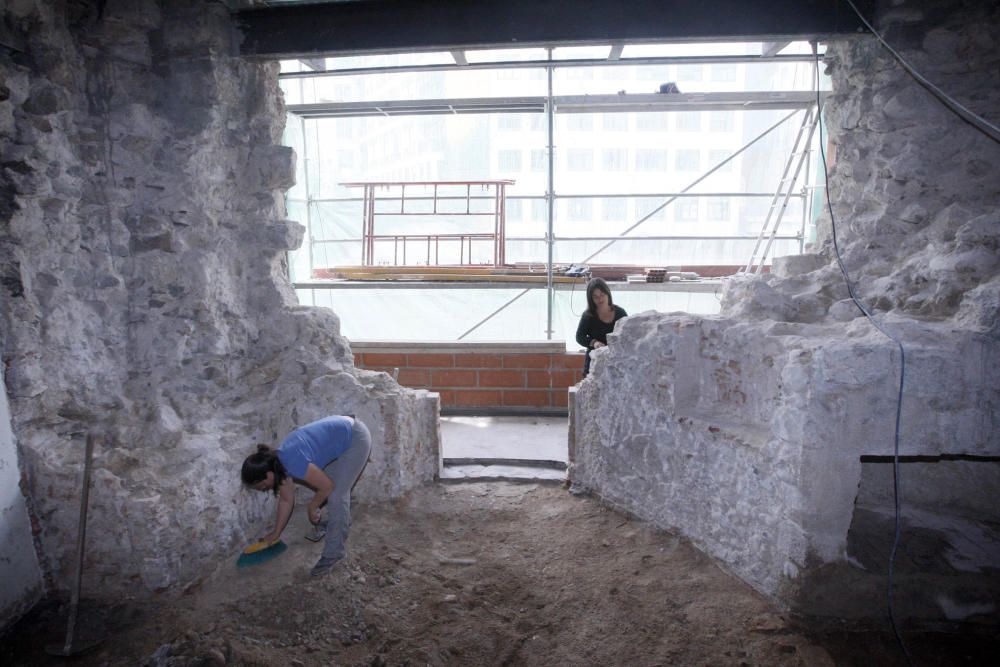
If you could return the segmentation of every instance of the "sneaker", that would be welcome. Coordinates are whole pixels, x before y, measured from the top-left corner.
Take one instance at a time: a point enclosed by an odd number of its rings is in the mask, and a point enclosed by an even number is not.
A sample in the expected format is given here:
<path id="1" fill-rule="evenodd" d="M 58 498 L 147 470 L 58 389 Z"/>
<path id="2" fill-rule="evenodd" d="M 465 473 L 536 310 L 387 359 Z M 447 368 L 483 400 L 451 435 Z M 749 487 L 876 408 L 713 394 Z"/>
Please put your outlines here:
<path id="1" fill-rule="evenodd" d="M 310 572 L 310 576 L 317 577 L 322 576 L 330 572 L 339 559 L 321 557 L 313 567 Z"/>

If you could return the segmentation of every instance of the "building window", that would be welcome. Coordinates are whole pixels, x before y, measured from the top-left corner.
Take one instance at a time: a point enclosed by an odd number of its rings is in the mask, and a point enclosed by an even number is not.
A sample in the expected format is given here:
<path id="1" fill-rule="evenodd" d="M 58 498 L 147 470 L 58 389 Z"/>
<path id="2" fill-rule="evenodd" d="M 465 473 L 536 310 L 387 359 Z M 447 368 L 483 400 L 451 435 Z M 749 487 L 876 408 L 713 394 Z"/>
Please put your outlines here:
<path id="1" fill-rule="evenodd" d="M 533 221 L 547 221 L 548 217 L 548 205 L 546 199 L 531 199 L 531 215 Z"/>
<path id="2" fill-rule="evenodd" d="M 703 78 L 703 65 L 679 65 L 677 68 L 677 81 L 701 81 Z"/>
<path id="3" fill-rule="evenodd" d="M 709 167 L 713 168 L 731 155 L 731 151 L 720 149 L 714 149 L 709 151 Z M 732 172 L 733 161 L 728 161 L 717 171 L 722 172 Z"/>
<path id="4" fill-rule="evenodd" d="M 602 154 L 602 166 L 605 171 L 625 171 L 627 166 L 627 153 L 626 149 L 605 149 Z"/>
<path id="5" fill-rule="evenodd" d="M 547 115 L 542 113 L 536 113 L 530 115 L 530 129 L 533 131 L 547 130 Z"/>
<path id="6" fill-rule="evenodd" d="M 664 206 L 665 200 L 644 198 L 637 200 L 636 209 L 636 222 L 645 219 L 652 221 L 661 221 L 666 220 L 666 211 L 668 207 Z M 656 212 L 648 218 L 645 217 L 649 215 L 655 210 Z"/>
<path id="7" fill-rule="evenodd" d="M 660 112 L 644 112 L 638 114 L 636 125 L 637 130 L 644 131 L 666 131 L 668 128 L 667 114 Z"/>
<path id="8" fill-rule="evenodd" d="M 620 131 L 624 131 L 628 129 L 628 116 L 623 113 L 606 113 L 601 115 L 603 116 L 603 121 L 602 125 L 604 130 Z"/>
<path id="9" fill-rule="evenodd" d="M 677 114 L 676 115 L 676 129 L 679 131 L 701 131 L 701 114 L 698 112 L 682 112 Z"/>
<path id="10" fill-rule="evenodd" d="M 336 122 L 336 134 L 337 138 L 348 139 L 353 139 L 360 135 L 360 123 L 358 123 L 357 119 L 338 119 Z"/>
<path id="11" fill-rule="evenodd" d="M 654 81 L 667 82 L 671 81 L 670 72 L 669 68 L 664 66 L 636 66 L 636 78 L 641 81 Z M 652 90 L 650 91 L 638 91 L 641 92 L 657 92 Z"/>
<path id="12" fill-rule="evenodd" d="M 602 203 L 602 221 L 607 222 L 624 222 L 627 215 L 627 201 L 621 197 L 614 199 L 605 199 Z"/>
<path id="13" fill-rule="evenodd" d="M 694 222 L 698 220 L 699 212 L 699 204 L 697 200 L 692 198 L 684 198 L 676 201 L 673 205 L 675 207 L 674 216 L 675 221 L 680 222 Z"/>
<path id="14" fill-rule="evenodd" d="M 337 149 L 337 163 L 339 168 L 344 169 L 350 169 L 354 167 L 354 155 L 352 151 L 343 149 Z"/>
<path id="15" fill-rule="evenodd" d="M 709 221 L 724 221 L 729 219 L 730 207 L 728 199 L 716 198 L 711 198 L 707 200 L 706 209 L 706 216 Z"/>
<path id="16" fill-rule="evenodd" d="M 517 150 L 500 150 L 498 153 L 498 167 L 501 172 L 516 172 L 521 170 L 521 152 Z"/>
<path id="17" fill-rule="evenodd" d="M 567 167 L 569 171 L 589 171 L 593 170 L 593 151 L 589 149 L 568 149 L 567 154 Z"/>
<path id="18" fill-rule="evenodd" d="M 572 199 L 568 201 L 568 210 L 569 220 L 575 222 L 587 222 L 592 220 L 592 202 L 588 199 Z"/>
<path id="19" fill-rule="evenodd" d="M 667 164 L 667 151 L 660 149 L 636 149 L 636 155 L 635 168 L 639 171 L 665 171 Z"/>
<path id="20" fill-rule="evenodd" d="M 589 131 L 593 129 L 593 120 L 591 116 L 587 114 L 570 114 L 567 119 L 567 129 L 574 131 Z"/>
<path id="21" fill-rule="evenodd" d="M 700 159 L 700 153 L 698 149 L 677 149 L 675 156 L 675 168 L 679 171 L 695 171 L 699 170 L 701 166 Z"/>
<path id="22" fill-rule="evenodd" d="M 498 125 L 500 130 L 512 131 L 521 129 L 521 117 L 513 114 L 499 114 Z"/>
<path id="23" fill-rule="evenodd" d="M 531 171 L 536 172 L 544 172 L 547 168 L 546 150 L 542 149 L 535 149 L 530 152 L 531 167 Z"/>
<path id="24" fill-rule="evenodd" d="M 519 222 L 522 220 L 523 212 L 523 200 L 506 199 L 504 203 L 505 209 L 505 219 L 509 222 Z"/>
<path id="25" fill-rule="evenodd" d="M 735 124 L 734 111 L 715 111 L 709 113 L 709 130 L 715 132 L 730 132 L 734 130 Z"/>
<path id="26" fill-rule="evenodd" d="M 737 65 L 731 63 L 729 64 L 719 64 L 710 66 L 710 72 L 711 80 L 717 82 L 733 82 L 737 80 Z"/>

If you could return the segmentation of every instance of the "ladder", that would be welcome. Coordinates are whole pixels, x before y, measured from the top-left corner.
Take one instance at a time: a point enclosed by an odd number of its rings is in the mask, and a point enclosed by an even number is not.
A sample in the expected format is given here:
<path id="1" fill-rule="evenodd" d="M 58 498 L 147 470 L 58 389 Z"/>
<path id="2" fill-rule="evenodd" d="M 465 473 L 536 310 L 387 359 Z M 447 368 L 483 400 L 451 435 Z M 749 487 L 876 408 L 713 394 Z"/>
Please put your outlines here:
<path id="1" fill-rule="evenodd" d="M 744 273 L 759 273 L 771 248 L 799 175 L 809 153 L 813 135 L 818 124 L 819 116 L 818 107 L 809 107 L 805 114 L 777 187 L 748 263 L 744 269 Z M 766 235 L 768 239 L 758 259 L 758 252 Z"/>

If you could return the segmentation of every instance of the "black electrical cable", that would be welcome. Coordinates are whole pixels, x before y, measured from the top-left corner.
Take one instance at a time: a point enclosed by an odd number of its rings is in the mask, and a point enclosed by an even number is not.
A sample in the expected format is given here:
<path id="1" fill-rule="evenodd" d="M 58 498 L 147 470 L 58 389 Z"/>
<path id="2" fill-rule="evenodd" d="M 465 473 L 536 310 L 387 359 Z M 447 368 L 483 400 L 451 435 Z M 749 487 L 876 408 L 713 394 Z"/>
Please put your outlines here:
<path id="1" fill-rule="evenodd" d="M 819 82 L 819 62 L 818 57 L 815 64 L 817 71 L 815 91 L 816 95 L 817 111 L 820 115 L 819 130 L 819 144 L 824 177 L 825 196 L 831 224 L 831 236 L 837 262 L 846 284 L 850 298 L 876 330 L 894 342 L 898 346 L 900 357 L 900 370 L 895 420 L 893 460 L 894 530 L 894 538 L 888 565 L 887 602 L 888 617 L 893 633 L 909 664 L 913 665 L 913 659 L 897 627 L 893 609 L 893 586 L 894 564 L 901 536 L 900 482 L 899 449 L 901 414 L 905 375 L 905 351 L 901 341 L 885 330 L 874 318 L 872 314 L 856 295 L 850 277 L 842 259 L 837 239 L 835 218 L 830 195 L 829 176 L 824 145 L 822 111 Z M 814 54 L 817 45 L 813 43 Z"/>

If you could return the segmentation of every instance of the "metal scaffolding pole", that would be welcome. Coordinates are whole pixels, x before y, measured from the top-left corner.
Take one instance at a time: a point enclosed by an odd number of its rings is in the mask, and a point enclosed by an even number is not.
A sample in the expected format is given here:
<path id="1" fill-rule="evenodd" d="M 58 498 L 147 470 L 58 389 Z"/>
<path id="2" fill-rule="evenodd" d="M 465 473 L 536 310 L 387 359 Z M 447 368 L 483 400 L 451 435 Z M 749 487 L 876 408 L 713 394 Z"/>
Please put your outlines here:
<path id="1" fill-rule="evenodd" d="M 811 175 L 811 168 L 812 140 L 805 148 L 806 153 L 805 172 L 802 189 L 802 217 L 800 229 L 799 250 L 800 255 L 804 252 L 806 229 L 809 218 L 811 214 L 811 199 L 809 195 L 811 191 L 809 187 Z M 817 89 L 818 85 L 818 72 L 816 66 L 810 69 L 810 79 L 812 89 Z M 817 42 L 813 41 L 810 43 L 813 57 L 818 57 L 818 47 Z M 817 112 L 817 122 L 823 122 L 818 117 L 818 109 Z"/>
<path id="2" fill-rule="evenodd" d="M 546 104 L 548 151 L 548 184 L 546 197 L 548 205 L 547 210 L 547 321 L 546 334 L 547 340 L 551 340 L 553 333 L 553 303 L 554 299 L 553 280 L 554 234 L 554 129 L 553 104 L 553 68 L 550 64 L 547 68 L 547 100 Z M 550 46 L 548 50 L 548 60 L 552 62 L 553 50 Z"/>

